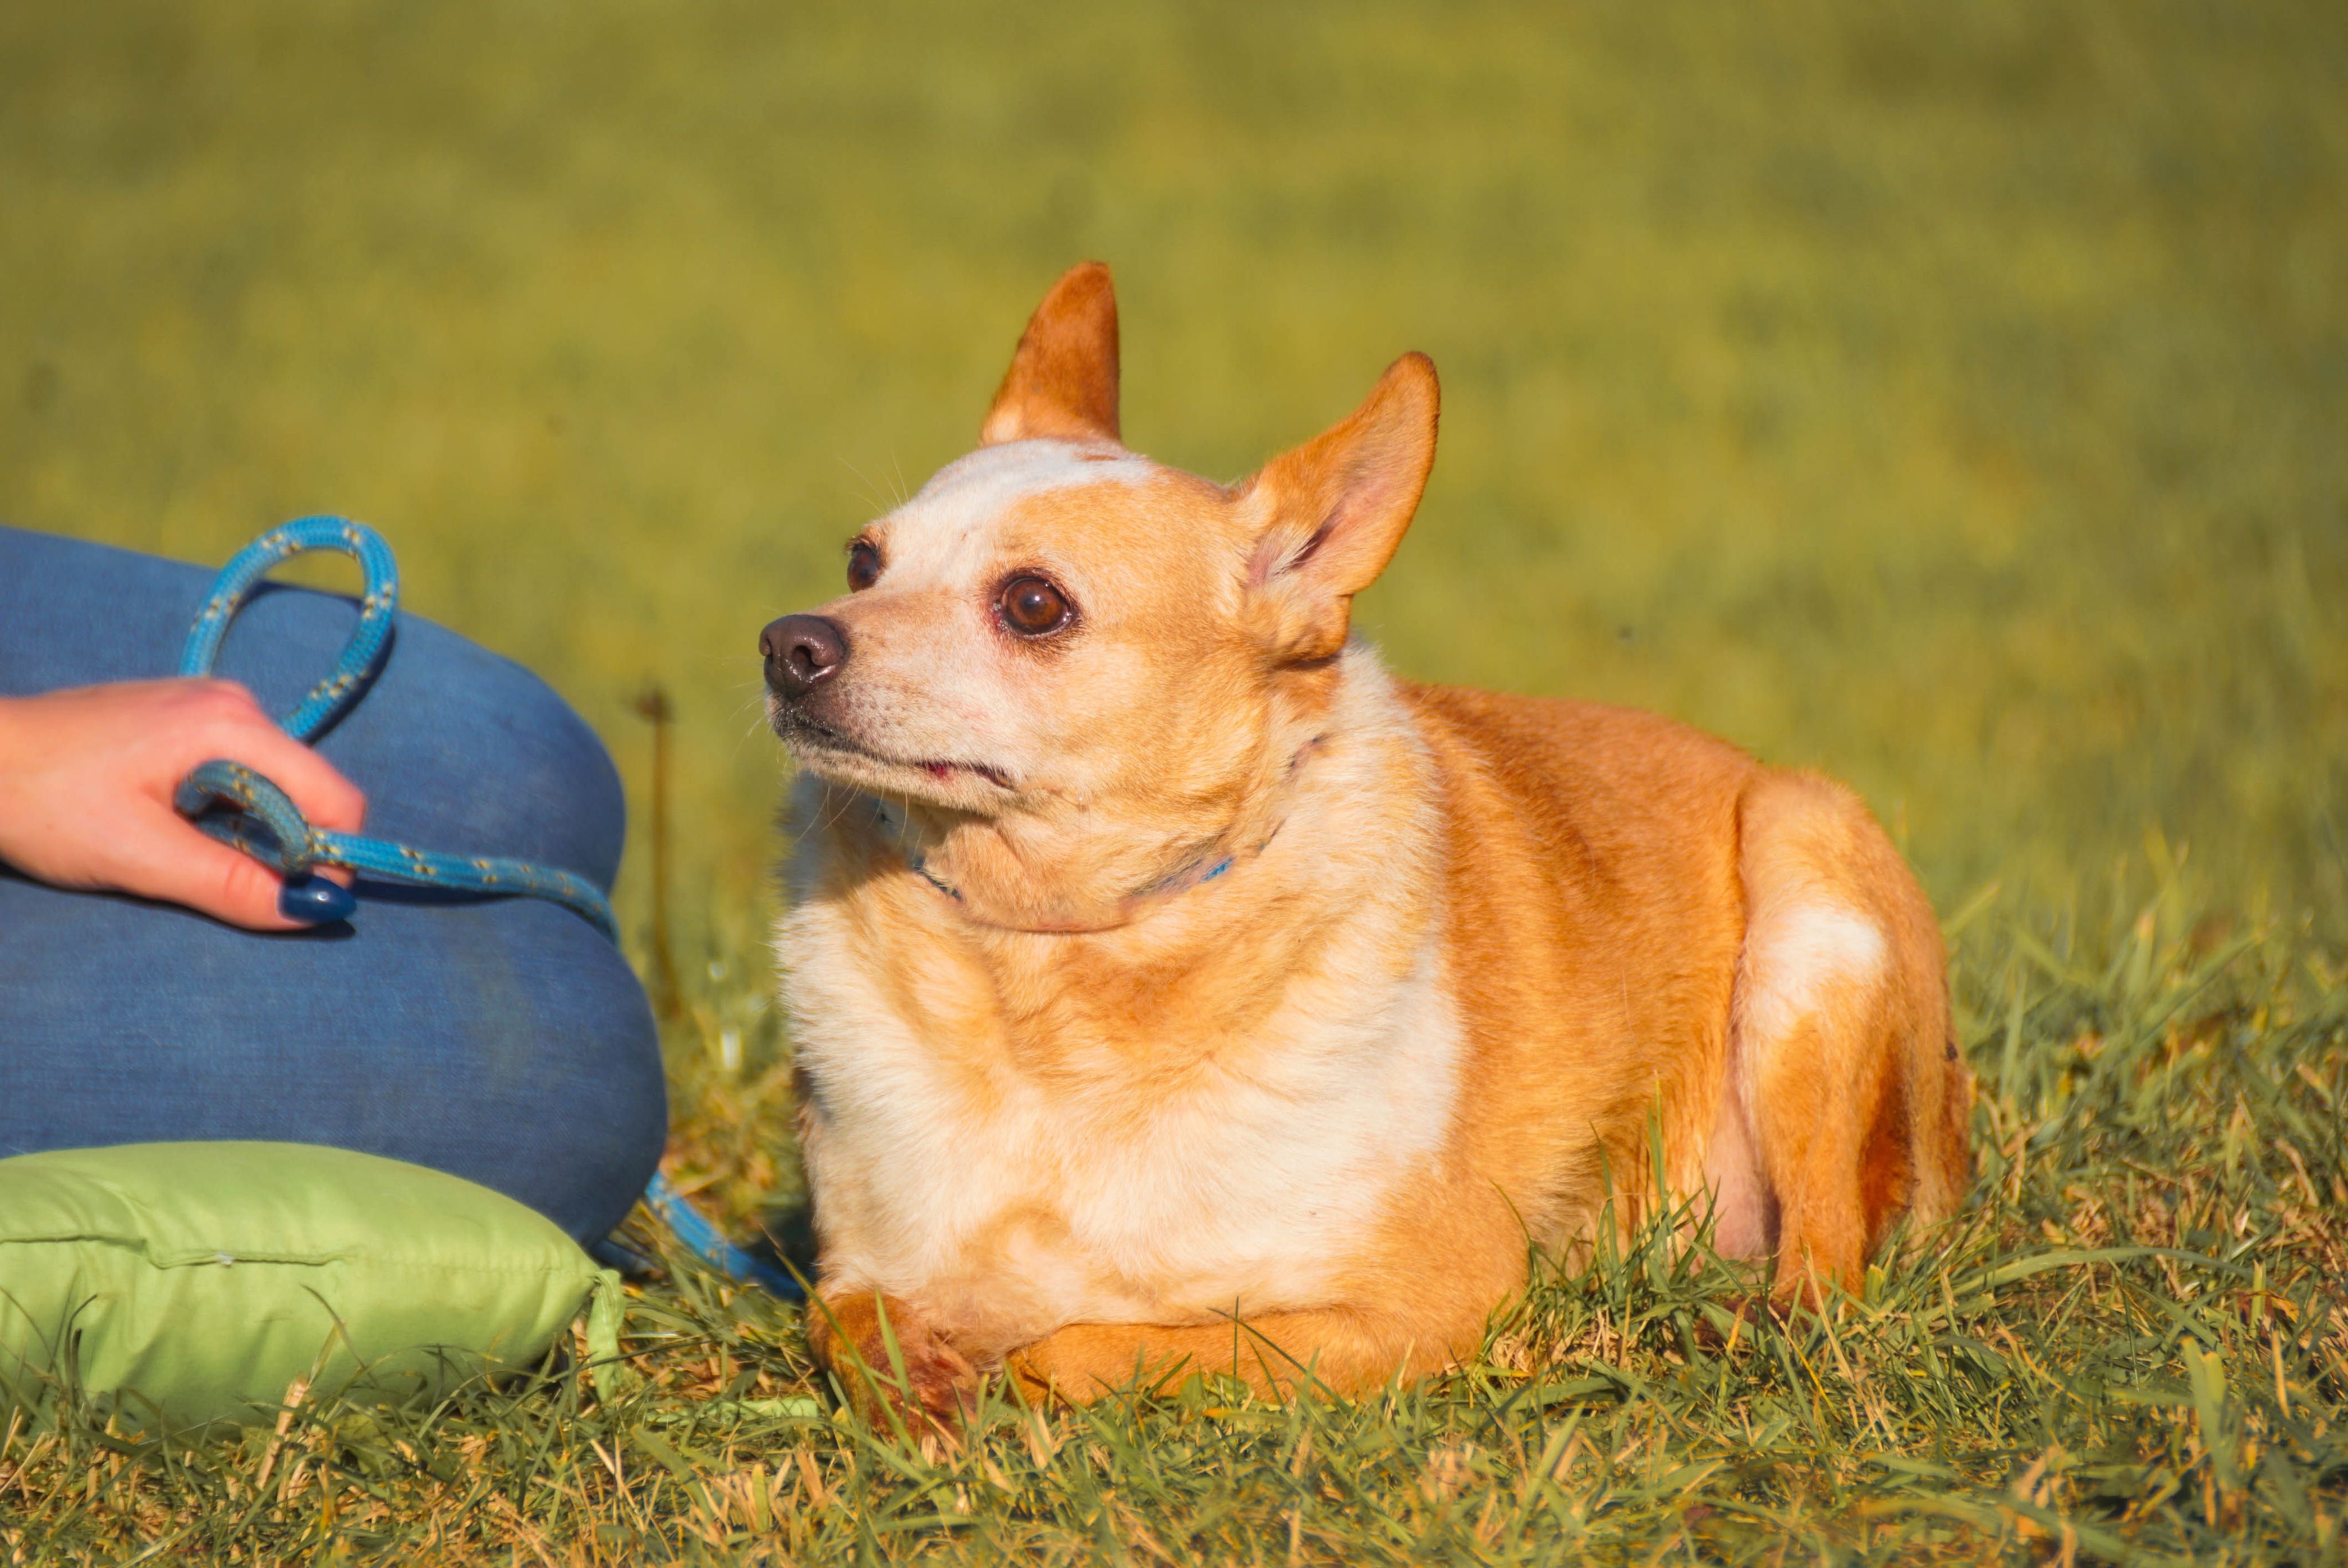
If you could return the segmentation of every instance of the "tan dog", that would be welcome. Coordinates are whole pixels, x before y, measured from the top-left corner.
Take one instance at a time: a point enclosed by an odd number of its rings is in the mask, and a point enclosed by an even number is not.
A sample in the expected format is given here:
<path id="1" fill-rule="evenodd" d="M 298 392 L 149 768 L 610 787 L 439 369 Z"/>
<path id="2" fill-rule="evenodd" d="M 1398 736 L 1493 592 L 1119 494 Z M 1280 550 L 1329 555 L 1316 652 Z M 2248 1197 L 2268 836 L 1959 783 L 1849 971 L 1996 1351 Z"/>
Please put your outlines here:
<path id="1" fill-rule="evenodd" d="M 1651 1116 L 1675 1195 L 1710 1194 L 1724 1255 L 1774 1260 L 1781 1296 L 1811 1279 L 1852 1286 L 1895 1215 L 1947 1215 L 1967 1184 L 1970 1081 L 1952 1044 L 1938 927 L 1911 875 L 1859 800 L 1827 779 L 1765 768 L 1725 743 L 1640 712 L 1405 683 L 1348 636 L 1349 600 L 1379 576 L 1410 521 L 1434 456 L 1438 388 L 1426 357 L 1398 360 L 1353 416 L 1230 489 L 1151 462 L 1119 444 L 1117 324 L 1108 272 L 1094 263 L 1066 273 L 1035 312 L 982 428 L 982 445 L 851 543 L 849 595 L 766 629 L 771 720 L 798 762 L 790 907 L 778 937 L 798 1043 L 803 1143 L 822 1249 L 812 1344 L 853 1389 L 846 1351 L 886 1370 L 882 1310 L 918 1400 L 943 1418 L 994 1368 L 1073 1399 L 1189 1368 L 1356 1390 L 1440 1368 L 1476 1349 L 1490 1312 L 1527 1281 L 1527 1240 L 1555 1253 L 1587 1238 L 1610 1189 L 1634 1217 L 1649 1186 Z"/>

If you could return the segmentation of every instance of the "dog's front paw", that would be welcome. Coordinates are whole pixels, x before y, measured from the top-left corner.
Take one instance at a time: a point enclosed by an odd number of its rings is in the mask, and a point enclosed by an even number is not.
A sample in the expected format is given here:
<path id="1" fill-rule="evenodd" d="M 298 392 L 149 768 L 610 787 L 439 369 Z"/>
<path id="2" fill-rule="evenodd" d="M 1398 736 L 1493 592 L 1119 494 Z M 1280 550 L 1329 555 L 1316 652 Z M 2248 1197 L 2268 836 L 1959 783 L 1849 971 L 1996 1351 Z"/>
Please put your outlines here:
<path id="1" fill-rule="evenodd" d="M 915 1435 L 932 1431 L 952 1438 L 975 1407 L 980 1378 L 970 1361 L 911 1305 L 876 1292 L 847 1292 L 821 1295 L 808 1314 L 809 1352 L 830 1372 L 851 1403 L 871 1419 L 884 1419 L 884 1410 L 893 1411 Z"/>

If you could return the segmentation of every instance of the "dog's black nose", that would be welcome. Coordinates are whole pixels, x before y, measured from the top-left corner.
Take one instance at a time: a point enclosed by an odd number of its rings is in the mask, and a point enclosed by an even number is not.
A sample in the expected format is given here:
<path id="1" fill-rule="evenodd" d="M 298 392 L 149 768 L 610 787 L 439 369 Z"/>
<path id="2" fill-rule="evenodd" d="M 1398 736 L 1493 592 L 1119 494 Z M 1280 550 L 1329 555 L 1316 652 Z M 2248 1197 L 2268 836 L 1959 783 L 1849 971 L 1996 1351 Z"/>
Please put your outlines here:
<path id="1" fill-rule="evenodd" d="M 786 698 L 799 699 L 837 671 L 849 653 L 844 630 L 837 623 L 820 616 L 801 613 L 786 616 L 767 624 L 760 637 L 767 680 L 772 688 Z"/>

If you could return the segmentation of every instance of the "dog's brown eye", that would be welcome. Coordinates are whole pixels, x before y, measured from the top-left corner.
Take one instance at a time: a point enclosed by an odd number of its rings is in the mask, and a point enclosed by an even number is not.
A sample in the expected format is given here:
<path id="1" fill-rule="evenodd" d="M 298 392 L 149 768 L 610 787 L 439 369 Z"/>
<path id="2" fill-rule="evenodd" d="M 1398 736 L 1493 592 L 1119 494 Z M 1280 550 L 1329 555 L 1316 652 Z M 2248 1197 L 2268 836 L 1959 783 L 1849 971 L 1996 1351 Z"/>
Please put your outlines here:
<path id="1" fill-rule="evenodd" d="M 850 545 L 847 579 L 852 591 L 860 591 L 871 586 L 880 574 L 881 562 L 877 548 L 860 538 Z"/>
<path id="2" fill-rule="evenodd" d="M 1004 589 L 999 603 L 1004 619 L 1014 630 L 1028 636 L 1040 636 L 1057 630 L 1068 620 L 1069 610 L 1066 599 L 1056 588 L 1041 577 L 1023 576 L 1011 580 Z"/>

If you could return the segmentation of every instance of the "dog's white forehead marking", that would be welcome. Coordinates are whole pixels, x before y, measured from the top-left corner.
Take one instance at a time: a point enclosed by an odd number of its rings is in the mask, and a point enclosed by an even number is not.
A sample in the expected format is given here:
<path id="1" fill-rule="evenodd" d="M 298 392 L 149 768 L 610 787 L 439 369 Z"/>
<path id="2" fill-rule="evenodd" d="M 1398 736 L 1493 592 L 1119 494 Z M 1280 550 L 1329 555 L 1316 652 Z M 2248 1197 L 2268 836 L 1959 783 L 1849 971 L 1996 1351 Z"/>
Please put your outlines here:
<path id="1" fill-rule="evenodd" d="M 1102 484 L 1138 486 L 1149 482 L 1159 471 L 1157 463 L 1135 454 L 1040 438 L 983 447 L 938 470 L 913 497 L 888 518 L 892 536 L 905 549 L 921 550 L 952 544 L 973 535 L 1018 502 L 1045 492 Z"/>

